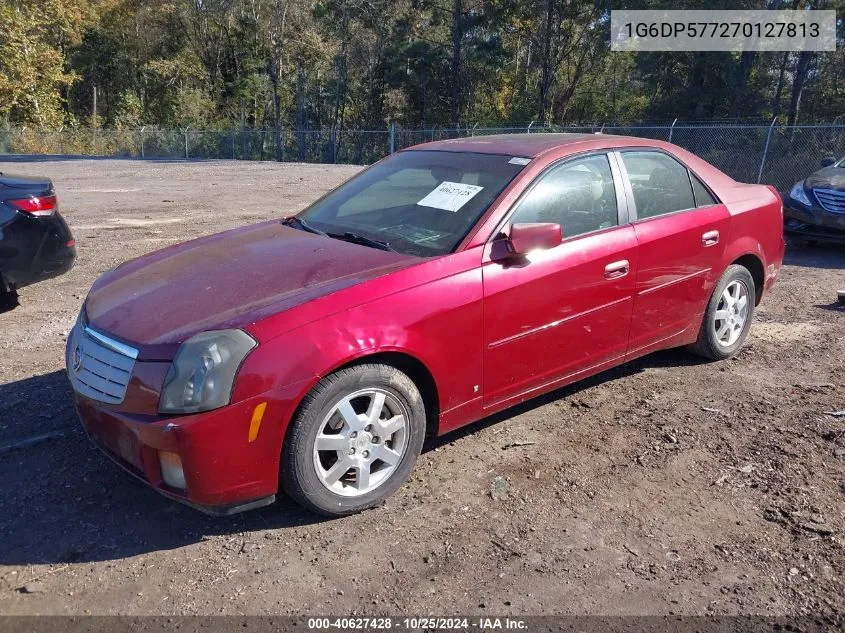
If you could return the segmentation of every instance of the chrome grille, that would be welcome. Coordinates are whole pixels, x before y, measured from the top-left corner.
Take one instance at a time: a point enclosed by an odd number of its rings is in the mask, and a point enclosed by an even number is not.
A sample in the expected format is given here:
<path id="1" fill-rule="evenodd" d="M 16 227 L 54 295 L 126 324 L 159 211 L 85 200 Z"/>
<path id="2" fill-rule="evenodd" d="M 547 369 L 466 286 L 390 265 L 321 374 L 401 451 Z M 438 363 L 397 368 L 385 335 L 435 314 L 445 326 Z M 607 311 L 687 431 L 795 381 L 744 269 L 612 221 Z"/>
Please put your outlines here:
<path id="1" fill-rule="evenodd" d="M 126 391 L 138 353 L 135 349 L 112 339 L 90 328 L 77 325 L 69 342 L 67 354 L 67 369 L 74 389 L 79 393 L 89 398 L 111 404 L 120 404 L 124 399 Z"/>
<path id="2" fill-rule="evenodd" d="M 841 191 L 821 188 L 814 188 L 813 192 L 821 205 L 826 210 L 833 213 L 841 213 L 845 214 L 845 191 Z"/>

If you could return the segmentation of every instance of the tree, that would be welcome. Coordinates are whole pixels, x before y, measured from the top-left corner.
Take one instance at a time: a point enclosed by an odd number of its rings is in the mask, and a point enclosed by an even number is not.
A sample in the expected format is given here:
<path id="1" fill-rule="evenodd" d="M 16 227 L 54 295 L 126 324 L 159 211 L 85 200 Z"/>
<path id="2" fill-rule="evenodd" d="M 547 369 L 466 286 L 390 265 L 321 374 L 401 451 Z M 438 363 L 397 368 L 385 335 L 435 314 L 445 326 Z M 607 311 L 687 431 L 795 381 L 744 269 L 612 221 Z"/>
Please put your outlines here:
<path id="1" fill-rule="evenodd" d="M 64 123 L 66 116 L 63 92 L 78 78 L 75 72 L 65 70 L 65 48 L 79 41 L 83 26 L 91 13 L 85 3 L 72 0 L 0 0 L 0 70 L 0 114 L 6 121 L 43 127 L 57 127 Z"/>
<path id="2" fill-rule="evenodd" d="M 321 127 L 379 129 L 390 123 L 411 127 L 483 122 L 492 125 L 525 125 L 531 120 L 553 123 L 753 117 L 768 118 L 786 110 L 790 123 L 845 115 L 845 53 L 841 45 L 836 52 L 798 54 L 755 52 L 610 53 L 607 0 L 126 0 L 0 0 L 0 118 L 11 125 L 35 125 L 47 128 L 82 121 L 109 126 L 141 124 L 221 128 L 241 125 L 268 130 L 278 156 L 281 149 L 281 129 Z M 689 0 L 686 8 L 802 8 L 841 5 L 844 0 Z M 636 0 L 640 8 L 663 8 L 670 0 Z"/>

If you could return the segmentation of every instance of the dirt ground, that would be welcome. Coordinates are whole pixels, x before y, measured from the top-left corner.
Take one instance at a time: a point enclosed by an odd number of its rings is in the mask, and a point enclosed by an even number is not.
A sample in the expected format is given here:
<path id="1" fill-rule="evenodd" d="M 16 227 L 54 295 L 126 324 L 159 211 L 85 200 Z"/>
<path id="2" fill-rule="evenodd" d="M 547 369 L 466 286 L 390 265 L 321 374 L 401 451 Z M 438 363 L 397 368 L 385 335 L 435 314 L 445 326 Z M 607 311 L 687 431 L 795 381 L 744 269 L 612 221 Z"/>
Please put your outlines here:
<path id="1" fill-rule="evenodd" d="M 705 364 L 680 351 L 658 353 L 428 443 L 411 480 L 381 508 L 332 522 L 307 514 L 285 499 L 268 508 L 229 518 L 212 518 L 167 500 L 127 476 L 90 445 L 76 419 L 63 366 L 63 343 L 90 285 L 99 274 L 126 259 L 188 238 L 291 213 L 355 172 L 355 167 L 225 162 L 45 161 L 0 163 L 0 170 L 52 177 L 78 244 L 79 263 L 67 276 L 22 290 L 20 307 L 0 316 L 0 613 L 9 614 L 595 614 L 823 614 L 836 619 L 845 612 L 845 418 L 824 414 L 845 409 L 845 312 L 835 304 L 837 288 L 845 288 L 845 247 L 791 248 L 780 281 L 758 311 L 747 346 L 735 360 Z M 496 477 L 506 478 L 505 494 L 490 495 Z"/>

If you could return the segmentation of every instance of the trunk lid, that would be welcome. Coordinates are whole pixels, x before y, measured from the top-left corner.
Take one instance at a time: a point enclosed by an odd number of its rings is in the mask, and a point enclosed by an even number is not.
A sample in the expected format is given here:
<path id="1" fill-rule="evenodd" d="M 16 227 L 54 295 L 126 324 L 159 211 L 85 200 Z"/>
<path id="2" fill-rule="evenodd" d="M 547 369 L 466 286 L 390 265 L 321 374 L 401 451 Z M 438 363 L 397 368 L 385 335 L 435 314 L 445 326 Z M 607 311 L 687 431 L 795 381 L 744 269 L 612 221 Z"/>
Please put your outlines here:
<path id="1" fill-rule="evenodd" d="M 32 178 L 4 173 L 0 172 L 0 200 L 12 199 L 28 195 L 37 195 L 44 194 L 53 190 L 53 185 L 50 179 L 44 178 Z"/>

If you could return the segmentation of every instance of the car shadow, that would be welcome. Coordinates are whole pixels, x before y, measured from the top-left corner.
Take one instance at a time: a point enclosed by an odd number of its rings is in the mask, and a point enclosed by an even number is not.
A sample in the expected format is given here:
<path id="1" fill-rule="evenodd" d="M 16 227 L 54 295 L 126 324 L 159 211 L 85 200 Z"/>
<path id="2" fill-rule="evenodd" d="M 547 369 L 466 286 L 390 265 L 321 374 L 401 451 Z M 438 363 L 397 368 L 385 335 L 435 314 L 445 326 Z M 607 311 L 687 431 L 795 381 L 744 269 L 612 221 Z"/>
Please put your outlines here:
<path id="1" fill-rule="evenodd" d="M 832 269 L 841 270 L 845 269 L 845 244 L 821 243 L 811 246 L 803 245 L 792 240 L 788 245 L 784 260 L 784 264 L 791 266 Z"/>
<path id="2" fill-rule="evenodd" d="M 114 560 L 154 551 L 176 549 L 214 535 L 245 534 L 293 527 L 328 520 L 306 511 L 284 497 L 270 507 L 228 517 L 211 517 L 169 500 L 129 476 L 92 446 L 79 424 L 72 403 L 72 390 L 63 370 L 0 385 L 0 507 L 0 565 L 52 564 Z M 672 351 L 657 353 L 539 397 L 426 443 L 424 450 L 432 450 L 484 428 L 603 383 L 641 372 L 645 367 L 672 367 L 702 362 L 683 352 Z"/>
<path id="3" fill-rule="evenodd" d="M 682 349 L 678 348 L 653 353 L 552 391 L 511 407 L 438 437 L 429 438 L 425 443 L 423 451 L 433 450 L 470 435 L 478 431 L 547 405 L 573 396 L 581 392 L 603 384 L 640 373 L 647 368 L 667 368 L 705 364 L 711 361 L 697 357 Z"/>
<path id="4" fill-rule="evenodd" d="M 322 520 L 285 499 L 265 509 L 226 517 L 212 517 L 170 501 L 128 475 L 93 447 L 79 424 L 72 402 L 71 388 L 63 370 L 0 385 L 0 505 L 0 564 L 15 565 L 112 560 L 158 550 L 169 550 L 200 541 L 211 535 L 245 533 L 303 525 Z"/>
<path id="5" fill-rule="evenodd" d="M 838 301 L 828 304 L 818 304 L 814 306 L 814 307 L 833 312 L 845 313 L 845 304 Z"/>

